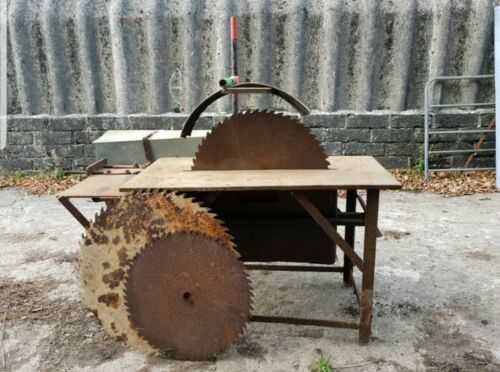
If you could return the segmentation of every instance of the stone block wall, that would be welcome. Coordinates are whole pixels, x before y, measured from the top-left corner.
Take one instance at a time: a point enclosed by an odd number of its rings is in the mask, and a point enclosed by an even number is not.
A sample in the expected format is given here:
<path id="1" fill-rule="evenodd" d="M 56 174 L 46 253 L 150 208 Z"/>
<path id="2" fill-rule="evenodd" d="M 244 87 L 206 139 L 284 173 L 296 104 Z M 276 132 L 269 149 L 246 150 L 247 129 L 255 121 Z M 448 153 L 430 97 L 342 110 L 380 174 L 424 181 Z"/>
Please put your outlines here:
<path id="1" fill-rule="evenodd" d="M 122 116 L 105 114 L 87 116 L 83 115 L 53 116 L 46 115 L 28 116 L 15 115 L 9 118 L 8 148 L 0 152 L 0 172 L 16 171 L 43 170 L 59 167 L 66 169 L 81 169 L 95 160 L 92 142 L 107 130 L 114 129 L 181 129 L 186 116 L 182 114 L 148 115 L 134 115 Z M 320 141 L 328 154 L 339 155 L 374 155 L 385 167 L 398 168 L 415 166 L 423 159 L 424 117 L 421 112 L 396 112 L 381 111 L 362 114 L 347 112 L 310 114 L 304 118 L 304 123 Z M 494 114 L 483 112 L 452 112 L 434 115 L 433 121 L 435 128 L 450 129 L 487 127 Z M 431 147 L 436 150 L 447 150 L 470 147 L 479 140 L 479 134 L 444 134 L 431 137 Z M 462 167 L 467 155 L 439 156 L 432 159 L 435 166 Z M 201 117 L 195 128 L 199 129 L 208 129 L 222 120 L 222 116 L 209 114 Z M 474 166 L 494 166 L 493 154 L 483 154 L 475 159 Z M 494 148 L 494 134 L 489 134 L 482 148 Z"/>

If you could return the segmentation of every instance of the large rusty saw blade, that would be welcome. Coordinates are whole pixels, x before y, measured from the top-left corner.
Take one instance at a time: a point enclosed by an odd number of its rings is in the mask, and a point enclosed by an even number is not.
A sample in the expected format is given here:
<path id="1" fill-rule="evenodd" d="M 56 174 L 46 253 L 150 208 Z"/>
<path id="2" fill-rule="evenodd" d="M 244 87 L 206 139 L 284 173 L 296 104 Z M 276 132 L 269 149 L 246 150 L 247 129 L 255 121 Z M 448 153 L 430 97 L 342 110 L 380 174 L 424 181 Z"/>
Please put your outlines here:
<path id="1" fill-rule="evenodd" d="M 273 112 L 259 111 L 249 111 L 233 115 L 215 127 L 201 143 L 195 156 L 192 168 L 194 170 L 249 170 L 272 169 L 328 169 L 327 157 L 317 140 L 303 124 L 296 118 Z"/>
<path id="2" fill-rule="evenodd" d="M 227 230 L 212 212 L 187 198 L 173 193 L 154 192 L 127 195 L 97 215 L 83 237 L 80 260 L 80 271 L 84 304 L 96 313 L 107 333 L 134 348 L 149 353 L 160 354 L 164 352 L 179 358 L 208 359 L 215 353 L 225 349 L 241 335 L 250 312 L 252 294 L 248 279 Z M 228 319 L 219 333 L 213 333 L 214 325 L 200 326 L 200 333 L 192 333 L 189 325 L 178 320 L 219 324 L 222 318 Z M 196 312 L 179 314 L 185 295 L 195 302 Z M 163 312 L 174 331 L 166 332 L 164 323 L 158 321 L 158 311 Z M 179 294 L 179 303 L 165 302 L 165 298 L 171 298 L 173 292 Z M 217 285 L 233 295 L 228 295 L 217 290 Z M 165 262 L 165 258 L 174 258 L 175 262 Z M 179 275 L 186 279 L 179 282 Z M 185 331 L 186 338 L 179 337 Z M 230 287 L 228 280 L 235 286 Z"/>
<path id="3" fill-rule="evenodd" d="M 132 325 L 145 340 L 169 357 L 192 360 L 205 360 L 226 349 L 240 338 L 250 315 L 251 300 L 249 282 L 243 265 L 232 252 L 217 241 L 198 234 L 186 233 L 177 233 L 154 241 L 142 252 L 137 256 L 130 268 L 126 285 L 126 300 Z"/>

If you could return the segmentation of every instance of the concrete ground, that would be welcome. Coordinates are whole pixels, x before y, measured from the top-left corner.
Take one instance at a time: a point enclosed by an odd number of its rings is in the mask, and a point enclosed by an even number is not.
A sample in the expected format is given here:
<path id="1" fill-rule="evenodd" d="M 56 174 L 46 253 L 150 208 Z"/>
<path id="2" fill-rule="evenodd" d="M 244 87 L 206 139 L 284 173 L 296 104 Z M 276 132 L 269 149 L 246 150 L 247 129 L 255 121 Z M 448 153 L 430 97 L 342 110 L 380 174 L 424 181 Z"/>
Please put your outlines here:
<path id="1" fill-rule="evenodd" d="M 367 346 L 357 345 L 357 335 L 354 331 L 280 325 L 250 324 L 242 341 L 212 362 L 182 362 L 149 357 L 127 350 L 103 334 L 97 320 L 80 306 L 77 281 L 78 242 L 83 229 L 52 196 L 32 196 L 18 190 L 8 189 L 0 192 L 0 370 L 15 371 L 176 371 L 309 371 L 312 362 L 322 355 L 329 359 L 337 371 L 500 371 L 500 306 L 500 194 L 481 194 L 456 198 L 449 198 L 423 193 L 385 192 L 382 196 L 380 227 L 384 234 L 378 243 L 373 341 Z M 341 318 L 353 321 L 358 314 L 351 290 L 343 288 L 340 275 L 320 273 L 254 273 L 252 277 L 256 291 L 256 312 L 300 316 Z M 79 205 L 90 216 L 96 211 L 97 205 L 82 201 Z"/>

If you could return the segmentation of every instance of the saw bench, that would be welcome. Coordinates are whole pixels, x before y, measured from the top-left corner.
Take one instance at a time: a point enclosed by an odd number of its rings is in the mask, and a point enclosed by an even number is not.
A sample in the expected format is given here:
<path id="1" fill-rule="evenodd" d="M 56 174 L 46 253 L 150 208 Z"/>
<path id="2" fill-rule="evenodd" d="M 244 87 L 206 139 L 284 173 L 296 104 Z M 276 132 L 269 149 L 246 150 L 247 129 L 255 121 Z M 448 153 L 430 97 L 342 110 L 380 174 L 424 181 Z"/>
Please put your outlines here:
<path id="1" fill-rule="evenodd" d="M 155 153 L 169 153 L 160 142 L 154 144 L 159 150 L 149 151 L 146 164 L 138 165 L 106 165 L 105 158 L 88 167 L 88 178 L 58 195 L 59 200 L 85 229 L 81 244 L 80 269 L 83 303 L 97 315 L 106 331 L 115 338 L 138 350 L 180 359 L 206 360 L 238 341 L 249 321 L 358 329 L 360 343 L 368 344 L 371 332 L 379 195 L 382 189 L 400 189 L 400 183 L 373 158 L 368 156 L 327 156 L 316 139 L 297 117 L 266 111 L 246 111 L 236 113 L 214 127 L 200 142 L 195 155 L 188 157 L 153 157 Z M 250 270 L 301 271 L 342 273 L 345 286 L 353 287 L 360 309 L 359 322 L 326 319 L 293 318 L 253 313 L 253 292 L 248 274 Z M 296 99 L 275 88 L 255 83 L 242 83 L 207 98 L 188 118 L 180 136 L 188 138 L 201 113 L 211 102 L 228 94 L 254 93 L 255 89 L 280 96 L 305 115 L 308 109 Z M 71 201 L 78 198 L 87 198 L 107 205 L 91 220 L 87 219 Z M 355 227 L 365 229 L 363 249 L 355 248 Z M 346 190 L 346 207 L 341 211 L 337 202 L 340 190 Z M 361 288 L 357 289 L 353 276 L 354 268 L 362 274 Z M 337 248 L 343 252 L 343 263 L 336 266 Z M 344 237 L 337 232 L 337 226 L 345 226 Z M 114 160 L 132 157 L 113 153 Z M 143 140 L 145 148 L 152 148 L 147 142 L 151 135 Z"/>

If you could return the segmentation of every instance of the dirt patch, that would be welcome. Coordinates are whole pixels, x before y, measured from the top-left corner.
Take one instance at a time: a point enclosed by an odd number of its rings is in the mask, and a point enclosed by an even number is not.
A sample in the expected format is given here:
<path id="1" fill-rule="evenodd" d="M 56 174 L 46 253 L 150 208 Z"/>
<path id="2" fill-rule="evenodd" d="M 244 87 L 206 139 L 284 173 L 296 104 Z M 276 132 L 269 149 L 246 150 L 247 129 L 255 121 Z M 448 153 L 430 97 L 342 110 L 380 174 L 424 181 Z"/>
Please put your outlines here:
<path id="1" fill-rule="evenodd" d="M 398 316 L 400 318 L 409 318 L 414 316 L 417 314 L 422 312 L 422 309 L 418 306 L 410 302 L 400 302 L 387 304 L 376 301 L 374 306 L 375 308 L 375 313 L 377 317 L 386 317 L 390 315 L 394 316 Z"/>
<path id="2" fill-rule="evenodd" d="M 236 347 L 237 352 L 241 355 L 246 357 L 263 359 L 268 351 L 256 342 L 252 340 L 250 336 L 244 336 L 241 340 Z"/>
<path id="3" fill-rule="evenodd" d="M 427 316 L 423 321 L 421 329 L 424 333 L 424 338 L 416 345 L 420 349 L 424 349 L 422 353 L 427 372 L 495 372 L 500 371 L 500 363 L 491 352 L 482 348 L 479 342 L 467 335 L 462 334 L 457 330 Z"/>
<path id="4" fill-rule="evenodd" d="M 396 316 L 400 318 L 409 318 L 414 316 L 422 311 L 420 307 L 412 303 L 408 302 L 390 303 L 392 304 L 383 303 L 376 301 L 374 304 L 374 315 L 377 317 L 381 317 Z M 350 305 L 342 308 L 342 313 L 351 317 L 357 318 L 360 314 L 359 311 L 359 307 L 356 305 Z"/>
<path id="5" fill-rule="evenodd" d="M 45 320 L 50 319 L 53 315 L 52 303 L 47 303 L 44 298 L 46 294 L 57 287 L 59 283 L 55 281 L 27 281 L 19 282 L 2 279 L 0 282 L 0 314 L 6 314 L 6 321 L 12 321 Z"/>
<path id="6" fill-rule="evenodd" d="M 37 352 L 40 356 L 39 371 L 52 371 L 76 365 L 80 366 L 97 365 L 111 358 L 124 351 L 124 347 L 106 335 L 95 317 L 83 308 L 80 303 L 62 300 L 49 300 L 48 293 L 58 287 L 62 283 L 52 280 L 25 281 L 19 282 L 4 279 L 0 279 L 0 313 L 5 319 L 7 327 L 22 323 L 32 326 L 43 324 L 50 325 L 52 330 L 40 345 Z M 8 365 L 10 369 L 14 371 L 20 366 Z M 8 358 L 15 361 L 17 358 Z"/>
<path id="7" fill-rule="evenodd" d="M 400 238 L 410 235 L 410 233 L 405 231 L 388 230 L 384 230 L 383 232 L 382 230 L 383 238 L 387 240 L 393 239 L 396 240 L 402 239 Z"/>
<path id="8" fill-rule="evenodd" d="M 26 254 L 24 259 L 24 263 L 32 263 L 52 259 L 56 263 L 60 264 L 65 263 L 70 263 L 76 265 L 78 261 L 78 255 L 76 252 L 68 253 L 64 252 L 64 253 L 59 252 L 49 253 L 43 250 L 39 250 L 37 251 L 31 251 Z"/>
<path id="9" fill-rule="evenodd" d="M 356 305 L 349 305 L 342 308 L 342 313 L 346 315 L 348 315 L 352 317 L 359 317 L 360 313 L 359 312 L 359 307 Z"/>
<path id="10" fill-rule="evenodd" d="M 486 252 L 480 251 L 476 252 L 467 252 L 466 255 L 469 258 L 475 259 L 476 260 L 483 261 L 487 262 L 493 260 L 494 257 L 490 254 Z"/>
<path id="11" fill-rule="evenodd" d="M 42 237 L 47 234 L 41 232 L 33 233 L 29 232 L 23 233 L 12 233 L 4 232 L 6 233 L 2 233 L 2 239 L 6 241 L 5 242 L 9 244 L 13 244 L 28 243 L 32 241 L 36 241 Z"/>

